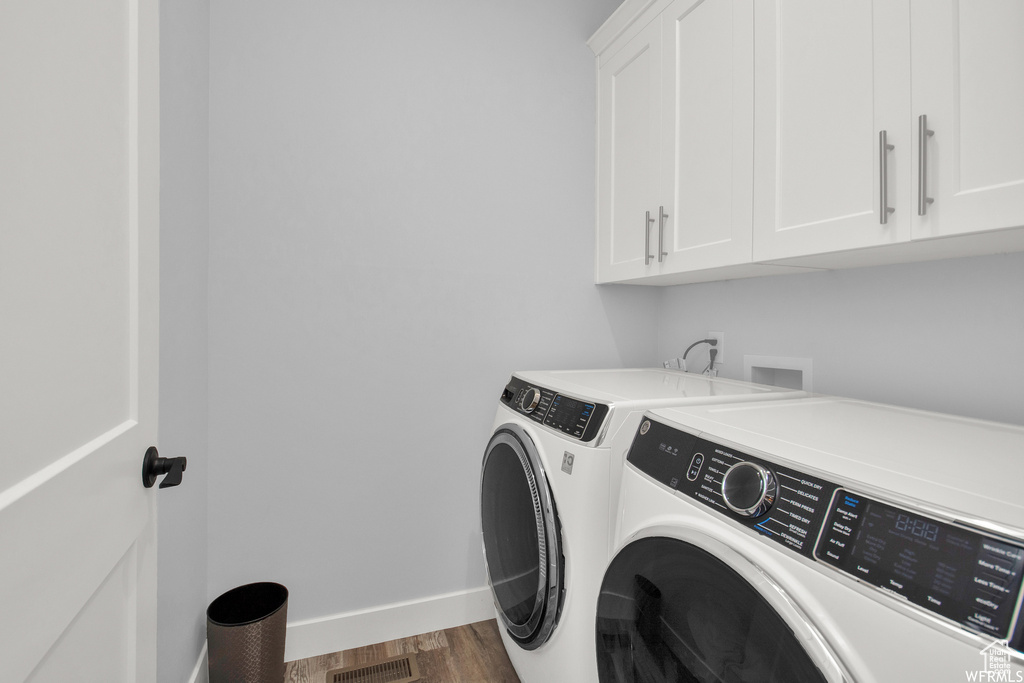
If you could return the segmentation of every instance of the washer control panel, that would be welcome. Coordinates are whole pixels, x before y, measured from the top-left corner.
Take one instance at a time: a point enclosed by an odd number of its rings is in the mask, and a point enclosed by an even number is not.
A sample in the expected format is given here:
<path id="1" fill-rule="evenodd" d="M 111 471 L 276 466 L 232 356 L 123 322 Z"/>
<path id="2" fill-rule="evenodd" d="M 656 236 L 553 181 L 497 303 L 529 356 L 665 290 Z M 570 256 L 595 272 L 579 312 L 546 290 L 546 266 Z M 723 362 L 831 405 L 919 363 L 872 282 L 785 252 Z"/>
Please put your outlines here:
<path id="1" fill-rule="evenodd" d="M 499 398 L 505 405 L 539 423 L 584 442 L 593 440 L 598 434 L 609 409 L 607 405 L 572 397 L 546 388 L 530 384 L 516 377 L 512 377 Z"/>
<path id="2" fill-rule="evenodd" d="M 952 622 L 965 629 L 992 638 L 1010 640 L 1010 646 L 1024 652 L 1024 608 L 1021 604 L 1021 590 L 1024 579 L 1024 542 L 1005 539 L 871 498 L 826 480 L 708 440 L 697 435 L 644 418 L 626 460 L 654 480 L 760 534 L 764 538 L 817 563 L 825 564 L 858 580 Z"/>

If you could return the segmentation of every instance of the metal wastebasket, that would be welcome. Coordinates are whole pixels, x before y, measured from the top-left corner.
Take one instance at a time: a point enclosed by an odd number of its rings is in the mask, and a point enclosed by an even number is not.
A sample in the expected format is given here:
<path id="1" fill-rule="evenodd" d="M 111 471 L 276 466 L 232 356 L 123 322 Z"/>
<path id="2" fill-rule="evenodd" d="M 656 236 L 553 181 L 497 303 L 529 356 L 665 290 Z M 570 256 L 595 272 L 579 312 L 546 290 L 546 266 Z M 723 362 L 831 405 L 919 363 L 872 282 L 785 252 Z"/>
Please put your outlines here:
<path id="1" fill-rule="evenodd" d="M 282 683 L 284 676 L 284 658 L 288 591 L 282 584 L 262 582 L 239 586 L 221 595 L 210 604 L 207 611 L 207 634 L 210 683 Z"/>

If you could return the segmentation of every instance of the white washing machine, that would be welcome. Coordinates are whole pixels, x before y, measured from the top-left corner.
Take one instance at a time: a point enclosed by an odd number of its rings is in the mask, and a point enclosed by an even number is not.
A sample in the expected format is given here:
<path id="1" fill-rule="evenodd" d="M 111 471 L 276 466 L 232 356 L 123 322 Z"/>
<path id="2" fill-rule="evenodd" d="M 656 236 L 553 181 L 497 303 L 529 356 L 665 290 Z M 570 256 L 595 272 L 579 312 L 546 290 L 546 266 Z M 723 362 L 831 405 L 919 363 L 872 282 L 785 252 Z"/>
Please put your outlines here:
<path id="1" fill-rule="evenodd" d="M 614 512 L 624 453 L 645 410 L 652 407 L 757 400 L 798 395 L 786 390 L 662 369 L 516 372 L 503 390 L 490 439 L 483 458 L 481 478 L 481 509 L 484 555 L 505 646 L 523 683 L 592 683 L 596 678 L 593 629 L 598 587 L 610 554 Z"/>
<path id="2" fill-rule="evenodd" d="M 798 401 L 656 410 L 644 416 L 630 449 L 622 477 L 616 551 L 603 580 L 597 605 L 598 682 L 711 681 L 756 683 L 1023 681 L 1021 579 L 1024 568 L 1024 428 L 840 398 L 810 397 Z"/>

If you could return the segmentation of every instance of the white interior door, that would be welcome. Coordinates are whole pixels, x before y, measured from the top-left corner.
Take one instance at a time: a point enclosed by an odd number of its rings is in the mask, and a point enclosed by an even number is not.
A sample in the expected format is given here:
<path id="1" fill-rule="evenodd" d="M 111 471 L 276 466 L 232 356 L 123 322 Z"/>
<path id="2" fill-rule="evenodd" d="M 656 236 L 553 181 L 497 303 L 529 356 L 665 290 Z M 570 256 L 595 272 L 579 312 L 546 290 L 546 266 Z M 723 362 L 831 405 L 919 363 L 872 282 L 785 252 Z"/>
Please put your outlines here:
<path id="1" fill-rule="evenodd" d="M 155 681 L 156 603 L 155 490 L 142 488 L 142 455 L 156 440 L 158 300 L 158 17 L 156 0 L 6 0 L 0 6 L 0 561 L 0 677 L 5 681 Z"/>

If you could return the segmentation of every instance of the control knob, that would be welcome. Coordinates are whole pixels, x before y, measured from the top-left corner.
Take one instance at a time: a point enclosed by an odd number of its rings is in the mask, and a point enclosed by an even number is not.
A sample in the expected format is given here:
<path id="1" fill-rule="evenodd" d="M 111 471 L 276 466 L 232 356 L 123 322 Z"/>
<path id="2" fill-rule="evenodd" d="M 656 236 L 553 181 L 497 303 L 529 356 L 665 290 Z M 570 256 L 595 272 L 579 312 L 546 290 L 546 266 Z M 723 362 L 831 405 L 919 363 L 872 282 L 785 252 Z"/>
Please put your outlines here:
<path id="1" fill-rule="evenodd" d="M 532 387 L 525 390 L 520 397 L 519 404 L 524 413 L 530 414 L 537 406 L 541 397 L 541 392 L 537 389 Z"/>
<path id="2" fill-rule="evenodd" d="M 726 472 L 722 482 L 722 493 L 725 504 L 732 511 L 744 517 L 756 517 L 767 513 L 773 504 L 776 497 L 778 488 L 776 480 L 771 471 L 760 465 L 746 461 L 735 464 Z"/>

